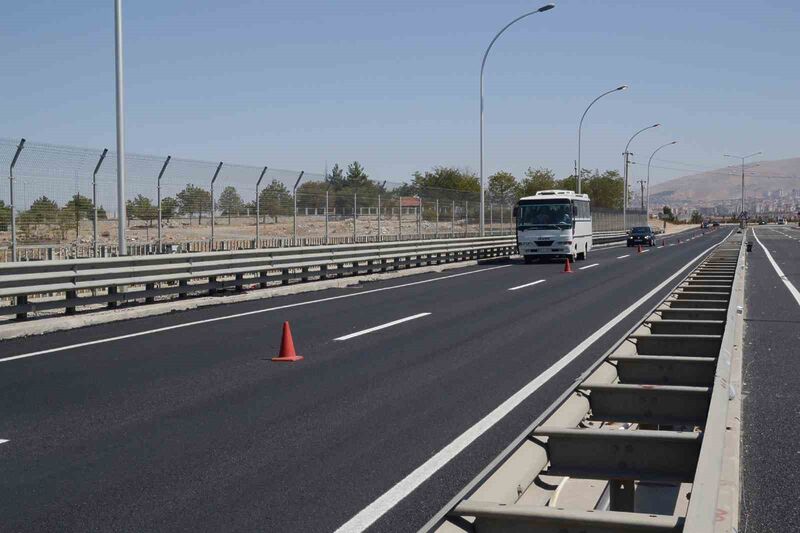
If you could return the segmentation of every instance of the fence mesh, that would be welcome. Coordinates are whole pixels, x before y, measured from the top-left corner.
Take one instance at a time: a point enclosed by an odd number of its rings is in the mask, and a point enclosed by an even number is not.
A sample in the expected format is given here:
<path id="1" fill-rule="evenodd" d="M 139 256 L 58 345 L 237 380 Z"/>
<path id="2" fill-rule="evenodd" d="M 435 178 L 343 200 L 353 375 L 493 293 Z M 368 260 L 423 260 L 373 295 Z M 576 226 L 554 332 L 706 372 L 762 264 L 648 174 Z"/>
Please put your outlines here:
<path id="1" fill-rule="evenodd" d="M 298 187 L 293 189 L 302 172 L 227 163 L 128 153 L 126 157 L 126 252 L 136 254 L 164 251 L 199 251 L 261 247 L 479 235 L 479 193 L 444 189 L 413 189 L 401 181 L 365 180 L 357 186 L 332 187 L 322 174 L 303 172 Z M 27 142 L 13 168 L 13 228 L 16 234 L 17 256 L 21 259 L 67 258 L 117 254 L 118 217 L 116 168 L 118 155 L 113 151 Z M 487 193 L 484 224 L 488 235 L 513 234 L 512 205 L 508 199 L 496 199 Z M 11 179 L 0 179 L 0 259 L 9 260 L 12 228 Z M 622 230 L 621 212 L 595 209 L 595 231 Z M 20 141 L 0 138 L 0 167 L 9 170 Z"/>

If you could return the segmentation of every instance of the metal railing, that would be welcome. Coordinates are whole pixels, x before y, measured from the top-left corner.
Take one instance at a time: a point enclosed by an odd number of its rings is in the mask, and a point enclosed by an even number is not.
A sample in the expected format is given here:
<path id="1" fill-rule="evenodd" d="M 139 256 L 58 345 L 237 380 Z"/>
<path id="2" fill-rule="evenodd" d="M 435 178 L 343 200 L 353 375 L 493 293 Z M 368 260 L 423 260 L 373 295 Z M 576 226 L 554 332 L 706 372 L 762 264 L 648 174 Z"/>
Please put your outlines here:
<path id="1" fill-rule="evenodd" d="M 723 451 L 728 412 L 731 363 L 743 295 L 743 247 L 741 235 L 724 241 L 692 271 L 646 317 L 603 356 L 424 527 L 422 531 L 591 531 L 596 533 L 662 531 L 713 532 L 719 506 Z"/>
<path id="2" fill-rule="evenodd" d="M 278 248 L 241 251 L 153 255 L 55 261 L 37 261 L 0 264 L 0 315 L 16 315 L 20 319 L 26 318 L 28 313 L 53 309 L 64 309 L 72 315 L 79 306 L 102 304 L 113 308 L 122 302 L 140 300 L 151 303 L 157 298 L 184 298 L 191 294 L 212 294 L 225 289 L 243 290 L 247 287 L 265 288 L 270 285 L 317 280 L 473 259 L 482 259 L 512 255 L 515 249 L 515 239 L 507 237 L 478 237 L 432 240 Z"/>

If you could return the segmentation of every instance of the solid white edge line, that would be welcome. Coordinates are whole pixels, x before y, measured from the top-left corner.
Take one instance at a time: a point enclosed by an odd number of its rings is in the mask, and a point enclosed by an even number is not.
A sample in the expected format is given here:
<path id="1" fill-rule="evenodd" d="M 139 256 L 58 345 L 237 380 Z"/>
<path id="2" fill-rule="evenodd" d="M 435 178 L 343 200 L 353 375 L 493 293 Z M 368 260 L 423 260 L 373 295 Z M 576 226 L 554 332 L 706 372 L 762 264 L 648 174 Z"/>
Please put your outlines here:
<path id="1" fill-rule="evenodd" d="M 599 266 L 599 263 L 595 263 L 590 265 L 584 266 L 579 268 L 579 270 L 583 270 Z"/>
<path id="2" fill-rule="evenodd" d="M 595 342 L 670 283 L 688 268 L 699 260 L 719 244 L 715 244 L 702 252 L 657 286 L 587 338 L 555 363 L 446 446 L 392 487 L 336 530 L 337 533 L 356 532 L 365 530 L 423 483 L 484 433 L 492 427 L 554 376 L 580 355 Z"/>
<path id="3" fill-rule="evenodd" d="M 541 279 L 536 281 L 518 286 L 513 287 L 508 289 L 509 291 L 513 291 L 527 287 L 539 284 L 546 281 L 545 279 Z"/>
<path id="4" fill-rule="evenodd" d="M 9 442 L 9 440 L 7 439 L 0 439 L 0 444 L 3 444 Z"/>
<path id="5" fill-rule="evenodd" d="M 620 256 L 615 259 L 620 259 L 629 257 L 631 255 L 629 254 L 625 254 L 627 255 Z"/>
<path id="6" fill-rule="evenodd" d="M 173 330 L 197 325 L 286 309 L 342 299 L 418 285 L 504 268 L 508 268 L 513 265 L 502 265 L 413 282 L 335 296 L 262 309 L 207 319 L 200 320 L 118 336 L 32 352 L 9 357 L 1 358 L 0 363 L 83 347 Z"/>
<path id="7" fill-rule="evenodd" d="M 425 312 L 393 321 L 367 329 L 333 339 L 335 341 L 343 341 L 390 327 L 396 325 L 430 315 L 430 312 Z"/>
<path id="8" fill-rule="evenodd" d="M 753 229 L 753 234 L 759 244 L 765 253 L 767 258 L 771 264 L 778 276 L 785 285 L 798 304 L 800 306 L 800 293 L 798 290 L 786 276 L 781 269 L 768 250 L 759 239 L 755 229 Z"/>

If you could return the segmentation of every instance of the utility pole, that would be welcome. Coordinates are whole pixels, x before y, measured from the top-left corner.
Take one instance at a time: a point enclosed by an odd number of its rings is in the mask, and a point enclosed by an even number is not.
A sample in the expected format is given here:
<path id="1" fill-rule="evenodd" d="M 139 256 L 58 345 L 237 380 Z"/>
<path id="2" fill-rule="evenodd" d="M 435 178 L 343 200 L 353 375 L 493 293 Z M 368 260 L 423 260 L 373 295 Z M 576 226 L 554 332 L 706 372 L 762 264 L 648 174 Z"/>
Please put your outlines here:
<path id="1" fill-rule="evenodd" d="M 644 210 L 644 191 L 646 180 L 638 180 L 639 185 L 640 183 L 641 189 L 641 209 Z"/>
<path id="2" fill-rule="evenodd" d="M 125 130 L 124 121 L 124 90 L 123 71 L 122 0 L 115 0 L 115 53 L 116 75 L 116 121 L 117 163 L 118 251 L 118 255 L 123 256 L 127 254 L 126 243 L 126 202 L 125 147 L 124 134 Z"/>

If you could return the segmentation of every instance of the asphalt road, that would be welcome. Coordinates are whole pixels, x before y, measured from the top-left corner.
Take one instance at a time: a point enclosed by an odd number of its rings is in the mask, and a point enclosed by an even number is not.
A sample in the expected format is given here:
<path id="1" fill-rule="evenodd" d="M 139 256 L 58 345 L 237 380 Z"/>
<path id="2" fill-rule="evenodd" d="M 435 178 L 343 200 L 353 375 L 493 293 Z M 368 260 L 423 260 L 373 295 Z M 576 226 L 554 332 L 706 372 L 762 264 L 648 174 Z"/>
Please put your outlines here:
<path id="1" fill-rule="evenodd" d="M 0 343 L 0 441 L 0 502 L 0 523 L 5 531 L 69 530 L 330 531 L 343 524 L 604 325 L 729 233 L 724 227 L 715 232 L 684 235 L 682 243 L 639 253 L 623 246 L 594 252 L 571 275 L 562 273 L 563 264 L 492 264 L 326 291 L 206 308 Z M 611 330 L 372 524 L 373 530 L 408 531 L 418 529 L 564 389 L 664 296 L 680 276 Z M 283 320 L 290 320 L 301 363 L 275 363 Z M 423 313 L 429 314 L 346 340 L 333 339 Z M 12 360 L 6 358 L 44 351 L 54 351 Z"/>
<path id="2" fill-rule="evenodd" d="M 800 469 L 800 442 L 797 437 L 797 423 L 800 418 L 800 404 L 797 400 L 800 360 L 800 304 L 777 274 L 762 247 L 754 240 L 752 229 L 748 236 L 754 243 L 753 251 L 748 256 L 748 270 L 746 290 L 746 315 L 743 376 L 744 380 L 742 468 L 743 483 L 740 528 L 743 533 L 786 531 L 800 531 Z M 783 226 L 758 226 L 755 233 L 789 281 L 800 290 L 800 230 Z"/>

